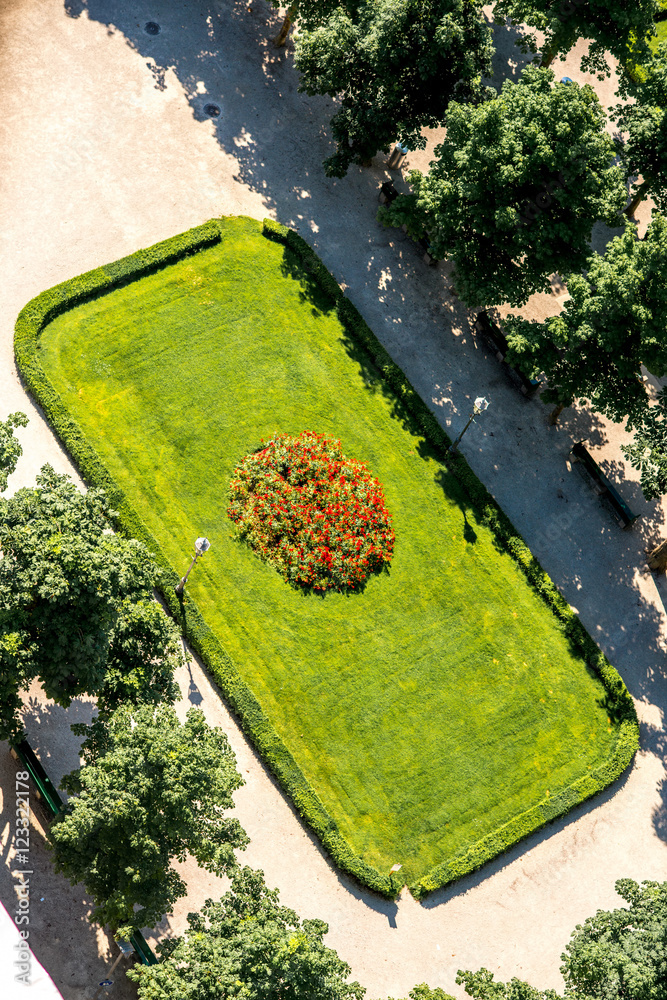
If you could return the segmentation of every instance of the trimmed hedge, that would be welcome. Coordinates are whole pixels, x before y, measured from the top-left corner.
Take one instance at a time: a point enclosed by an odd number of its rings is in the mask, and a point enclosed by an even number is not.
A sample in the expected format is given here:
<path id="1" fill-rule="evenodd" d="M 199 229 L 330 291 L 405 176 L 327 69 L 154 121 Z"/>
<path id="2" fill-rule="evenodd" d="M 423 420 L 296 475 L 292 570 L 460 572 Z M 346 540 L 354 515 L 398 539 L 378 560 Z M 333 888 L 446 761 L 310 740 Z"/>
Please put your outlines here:
<path id="1" fill-rule="evenodd" d="M 44 326 L 58 314 L 87 299 L 102 294 L 221 240 L 220 224 L 214 219 L 204 225 L 54 287 L 33 299 L 19 314 L 15 334 L 15 355 L 20 372 L 87 483 L 105 488 L 118 515 L 118 529 L 144 542 L 154 554 L 160 569 L 159 588 L 190 644 L 206 664 L 244 730 L 300 814 L 322 842 L 338 867 L 372 890 L 391 899 L 398 895 L 390 877 L 364 862 L 347 843 L 232 662 L 187 594 L 179 602 L 173 589 L 179 578 L 164 557 L 156 540 L 141 521 L 80 430 L 46 376 L 39 361 L 39 336 Z M 264 236 L 288 247 L 334 305 L 339 319 L 349 337 L 362 348 L 414 425 L 439 451 L 466 494 L 479 519 L 489 526 L 501 546 L 512 556 L 559 621 L 562 631 L 598 674 L 607 692 L 607 708 L 620 728 L 615 750 L 606 763 L 517 817 L 435 868 L 409 888 L 417 898 L 469 873 L 613 782 L 630 764 L 638 745 L 638 724 L 633 702 L 620 676 L 604 656 L 509 521 L 461 455 L 448 457 L 449 437 L 309 245 L 294 231 L 266 218 L 263 223 Z"/>

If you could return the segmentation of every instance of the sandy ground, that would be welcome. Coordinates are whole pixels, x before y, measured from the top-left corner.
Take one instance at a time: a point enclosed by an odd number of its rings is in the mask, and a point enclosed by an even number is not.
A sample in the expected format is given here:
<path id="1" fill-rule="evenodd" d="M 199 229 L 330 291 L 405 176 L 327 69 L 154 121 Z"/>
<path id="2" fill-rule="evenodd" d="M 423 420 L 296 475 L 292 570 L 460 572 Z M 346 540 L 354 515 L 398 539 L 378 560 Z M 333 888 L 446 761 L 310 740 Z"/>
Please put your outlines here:
<path id="1" fill-rule="evenodd" d="M 262 0 L 247 3 L 162 0 L 66 0 L 4 0 L 0 15 L 3 168 L 0 177 L 2 284 L 0 291 L 0 416 L 19 408 L 28 413 L 31 425 L 19 434 L 26 450 L 9 488 L 31 483 L 44 462 L 72 472 L 66 456 L 21 386 L 13 364 L 12 333 L 19 308 L 44 288 L 221 214 L 270 215 L 298 228 L 314 247 L 445 427 L 458 431 L 475 395 L 485 393 L 493 405 L 467 433 L 462 449 L 628 684 L 642 720 L 641 750 L 631 771 L 611 789 L 463 881 L 419 904 L 404 892 L 397 904 L 381 901 L 336 873 L 264 770 L 196 663 L 182 677 L 185 698 L 180 710 L 197 703 L 228 732 L 247 783 L 237 795 L 239 817 L 253 839 L 245 855 L 304 917 L 318 916 L 330 922 L 329 942 L 347 960 L 370 997 L 405 996 L 414 983 L 425 981 L 463 997 L 454 980 L 456 969 L 486 966 L 505 979 L 518 974 L 540 988 L 560 986 L 559 957 L 574 925 L 599 908 L 618 904 L 613 881 L 620 876 L 664 879 L 667 867 L 667 786 L 665 782 L 665 584 L 645 571 L 643 548 L 664 534 L 666 504 L 646 503 L 619 450 L 623 432 L 586 411 L 566 410 L 559 428 L 547 426 L 545 406 L 520 396 L 474 334 L 467 311 L 448 295 L 447 267 L 427 268 L 418 249 L 402 234 L 376 223 L 378 185 L 389 176 L 379 156 L 370 170 L 352 169 L 345 180 L 328 181 L 321 171 L 332 101 L 300 95 L 289 49 L 278 53 L 267 43 L 280 19 Z M 34 951 L 68 1000 L 90 997 L 112 952 L 104 935 L 86 923 L 86 894 L 53 874 L 45 852 L 36 846 L 36 885 L 45 887 L 35 918 Z M 66 715 L 31 690 L 27 717 L 29 737 L 55 779 L 77 764 L 77 747 L 66 725 L 90 715 L 90 703 L 77 701 Z M 631 532 L 623 532 L 567 457 L 572 442 L 584 438 L 642 518 Z M 0 752 L 3 811 L 1 898 L 9 910 L 13 897 L 9 815 L 15 766 L 4 746 Z M 162 935 L 179 932 L 186 914 L 223 886 L 188 863 L 189 896 L 159 930 Z M 512 29 L 497 31 L 498 65 L 512 53 L 511 77 L 525 61 L 513 44 Z M 555 71 L 582 81 L 577 52 Z M 558 309 L 557 295 L 530 304 L 535 316 Z M 604 104 L 614 103 L 611 83 L 595 83 Z M 112 996 L 132 996 L 132 988 L 117 976 Z M 427 166 L 428 151 L 411 155 L 405 166 Z M 202 112 L 210 100 L 222 108 L 216 123 Z M 159 21 L 162 31 L 153 38 L 142 30 L 147 20 Z"/>
<path id="2" fill-rule="evenodd" d="M 82 885 L 72 886 L 62 876 L 56 875 L 44 839 L 47 821 L 32 789 L 31 797 L 32 818 L 29 853 L 30 871 L 29 940 L 34 956 L 49 974 L 64 997 L 79 1000 L 88 1000 L 106 974 L 118 952 L 117 947 L 104 931 L 86 919 L 91 904 Z M 3 810 L 0 844 L 0 899 L 11 916 L 16 912 L 17 889 L 20 883 L 18 872 L 26 870 L 26 865 L 17 861 L 14 836 L 14 793 L 16 774 L 22 771 L 22 765 L 14 761 L 3 742 L 0 754 L 0 782 Z M 0 971 L 1 992 L 4 1000 L 30 1000 L 33 991 L 13 981 L 14 968 L 2 967 Z M 124 958 L 112 976 L 114 1000 L 129 1000 L 136 995 L 136 990 L 120 970 L 127 963 Z M 61 728 L 68 735 L 67 723 L 80 715 L 79 706 L 75 706 L 71 719 L 60 718 Z M 61 737 L 53 742 L 53 752 L 57 753 L 63 741 Z M 65 770 L 70 770 L 78 764 L 74 747 L 74 759 Z M 35 967 L 31 972 L 31 980 L 37 979 L 38 971 Z M 44 753 L 45 765 L 49 770 L 49 753 Z"/>

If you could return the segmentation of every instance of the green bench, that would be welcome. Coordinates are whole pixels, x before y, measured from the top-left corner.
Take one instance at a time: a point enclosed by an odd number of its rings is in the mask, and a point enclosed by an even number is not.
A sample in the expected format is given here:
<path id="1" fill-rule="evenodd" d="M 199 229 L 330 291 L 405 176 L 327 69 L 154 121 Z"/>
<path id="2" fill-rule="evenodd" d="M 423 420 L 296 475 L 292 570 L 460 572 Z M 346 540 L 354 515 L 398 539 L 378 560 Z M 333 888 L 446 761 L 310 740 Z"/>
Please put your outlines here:
<path id="1" fill-rule="evenodd" d="M 14 759 L 20 760 L 31 777 L 36 790 L 37 797 L 44 809 L 48 819 L 53 819 L 63 809 L 64 803 L 55 787 L 46 773 L 27 740 L 23 739 L 19 744 L 11 747 L 11 752 Z"/>
<path id="2" fill-rule="evenodd" d="M 580 461 L 599 488 L 597 493 L 608 501 L 623 524 L 624 529 L 630 528 L 640 515 L 634 514 L 627 504 L 620 495 L 614 486 L 595 461 L 586 448 L 584 442 L 577 442 L 573 447 L 571 452 L 576 461 Z"/>
<path id="3" fill-rule="evenodd" d="M 44 809 L 48 820 L 54 819 L 64 807 L 64 802 L 26 739 L 10 748 L 11 753 L 15 760 L 20 760 L 26 770 L 29 774 L 35 787 L 37 797 Z M 130 938 L 130 942 L 140 963 L 148 966 L 157 964 L 158 960 L 140 931 L 136 931 Z"/>
<path id="4" fill-rule="evenodd" d="M 146 941 L 141 931 L 137 931 L 130 937 L 130 941 L 141 964 L 148 966 L 158 964 L 158 960 L 150 947 Z"/>

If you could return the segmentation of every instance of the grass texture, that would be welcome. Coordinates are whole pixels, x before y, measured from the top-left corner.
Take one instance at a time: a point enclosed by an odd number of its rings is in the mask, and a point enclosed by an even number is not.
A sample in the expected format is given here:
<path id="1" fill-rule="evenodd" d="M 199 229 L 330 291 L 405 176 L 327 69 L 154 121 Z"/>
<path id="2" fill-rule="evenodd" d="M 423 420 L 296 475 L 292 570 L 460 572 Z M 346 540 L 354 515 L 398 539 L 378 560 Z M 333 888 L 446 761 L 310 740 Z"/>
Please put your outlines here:
<path id="1" fill-rule="evenodd" d="M 386 896 L 395 891 L 386 873 L 395 861 L 418 897 L 474 868 L 612 781 L 629 764 L 637 744 L 636 716 L 625 687 L 461 457 L 445 463 L 446 436 L 306 244 L 295 234 L 269 222 L 229 216 L 52 289 L 28 304 L 17 323 L 16 352 L 21 370 L 88 481 L 108 487 L 126 531 L 149 542 L 165 570 L 163 591 L 262 755 L 340 866 Z M 362 594 L 303 595 L 232 537 L 226 510 L 228 480 L 237 461 L 276 431 L 296 434 L 306 429 L 341 438 L 344 454 L 367 463 L 383 485 L 397 536 L 391 571 L 371 578 Z M 206 534 L 213 546 L 191 574 L 185 603 L 179 608 L 170 587 L 189 564 L 192 540 Z"/>

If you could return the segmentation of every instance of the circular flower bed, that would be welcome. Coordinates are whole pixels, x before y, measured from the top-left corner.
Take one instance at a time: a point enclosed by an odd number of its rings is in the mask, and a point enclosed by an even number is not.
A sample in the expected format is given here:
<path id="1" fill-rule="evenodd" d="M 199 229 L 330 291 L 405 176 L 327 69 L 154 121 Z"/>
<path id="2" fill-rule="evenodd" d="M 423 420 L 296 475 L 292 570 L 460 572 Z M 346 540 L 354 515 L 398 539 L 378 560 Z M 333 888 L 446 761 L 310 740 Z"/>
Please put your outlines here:
<path id="1" fill-rule="evenodd" d="M 236 526 L 238 537 L 243 538 L 258 555 L 276 568 L 291 585 L 322 592 L 360 590 L 370 575 L 389 565 L 393 553 L 394 533 L 381 486 L 364 463 L 344 457 L 339 441 L 305 430 L 298 436 L 278 434 L 252 454 L 245 456 L 235 468 L 230 484 L 230 500 L 227 513 Z"/>

